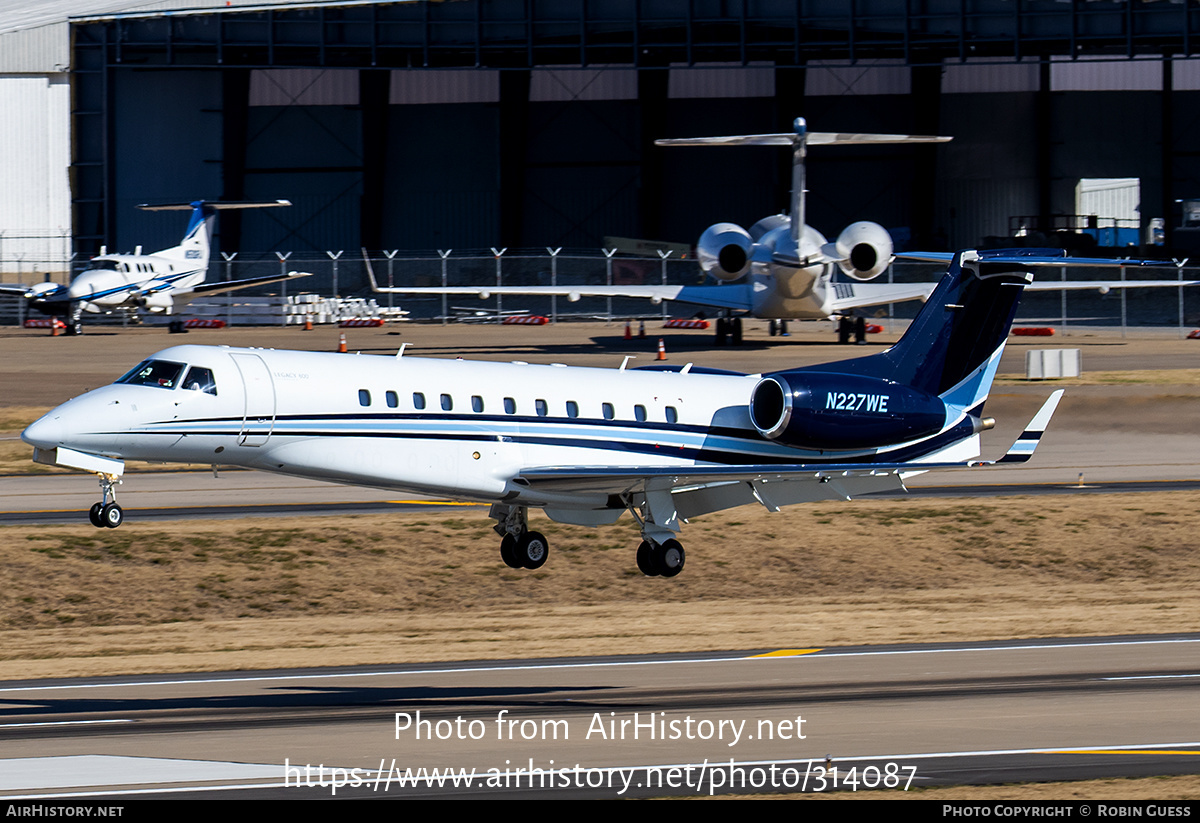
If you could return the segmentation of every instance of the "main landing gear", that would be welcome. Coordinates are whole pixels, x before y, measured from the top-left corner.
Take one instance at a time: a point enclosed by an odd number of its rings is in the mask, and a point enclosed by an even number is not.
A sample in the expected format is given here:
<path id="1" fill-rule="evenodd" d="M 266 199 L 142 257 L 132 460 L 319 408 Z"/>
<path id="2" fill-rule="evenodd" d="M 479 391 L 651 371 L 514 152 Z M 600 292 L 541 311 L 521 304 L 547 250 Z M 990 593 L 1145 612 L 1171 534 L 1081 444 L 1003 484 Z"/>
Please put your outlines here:
<path id="1" fill-rule="evenodd" d="M 523 507 L 494 504 L 490 516 L 499 521 L 494 528 L 502 537 L 500 552 L 503 562 L 510 568 L 538 569 L 545 564 L 549 553 L 549 544 L 547 538 L 539 532 L 528 530 L 527 509 Z"/>
<path id="2" fill-rule="evenodd" d="M 651 576 L 674 577 L 682 571 L 685 561 L 685 552 L 681 544 L 676 539 L 667 539 L 660 544 L 646 538 L 639 546 L 637 552 L 637 565 L 644 575 Z"/>
<path id="3" fill-rule="evenodd" d="M 122 482 L 120 478 L 114 475 L 100 474 L 99 481 L 102 491 L 102 501 L 93 505 L 89 511 L 89 520 L 96 528 L 116 528 L 122 524 L 124 517 L 122 508 L 115 501 L 115 486 Z"/>
<path id="4" fill-rule="evenodd" d="M 715 325 L 716 329 L 714 342 L 715 346 L 725 346 L 728 340 L 735 346 L 742 346 L 743 338 L 742 317 L 729 317 L 727 313 L 716 319 Z"/>

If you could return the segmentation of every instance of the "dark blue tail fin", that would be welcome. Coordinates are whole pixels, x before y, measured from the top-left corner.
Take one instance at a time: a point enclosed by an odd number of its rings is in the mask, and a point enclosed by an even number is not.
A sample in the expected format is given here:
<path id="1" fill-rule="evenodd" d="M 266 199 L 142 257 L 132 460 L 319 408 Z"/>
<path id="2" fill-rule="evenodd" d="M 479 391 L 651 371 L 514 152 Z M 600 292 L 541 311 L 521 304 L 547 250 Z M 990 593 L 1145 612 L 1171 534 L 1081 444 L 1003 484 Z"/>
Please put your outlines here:
<path id="1" fill-rule="evenodd" d="M 896 344 L 884 352 L 866 357 L 817 367 L 821 370 L 858 374 L 889 380 L 912 387 L 931 395 L 943 395 L 973 377 L 977 377 L 951 400 L 970 407 L 986 397 L 1003 346 L 1007 338 L 1023 288 L 1032 280 L 1032 273 L 1019 263 L 1019 251 L 1005 250 L 1001 253 L 965 251 L 955 255 L 948 270 L 906 332 Z"/>

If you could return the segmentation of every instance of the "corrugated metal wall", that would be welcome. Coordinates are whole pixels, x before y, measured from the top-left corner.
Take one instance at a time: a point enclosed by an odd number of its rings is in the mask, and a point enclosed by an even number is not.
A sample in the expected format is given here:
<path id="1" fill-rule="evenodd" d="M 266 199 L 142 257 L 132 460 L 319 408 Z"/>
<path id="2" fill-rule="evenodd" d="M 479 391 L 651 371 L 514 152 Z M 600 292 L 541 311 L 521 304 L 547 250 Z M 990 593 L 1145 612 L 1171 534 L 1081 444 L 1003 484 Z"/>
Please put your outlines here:
<path id="1" fill-rule="evenodd" d="M 0 271 L 25 275 L 35 269 L 39 272 L 60 271 L 70 255 L 69 233 L 71 225 L 69 164 L 71 160 L 70 139 L 70 89 L 66 74 L 0 76 L 0 112 L 4 113 L 5 123 L 0 135 Z"/>

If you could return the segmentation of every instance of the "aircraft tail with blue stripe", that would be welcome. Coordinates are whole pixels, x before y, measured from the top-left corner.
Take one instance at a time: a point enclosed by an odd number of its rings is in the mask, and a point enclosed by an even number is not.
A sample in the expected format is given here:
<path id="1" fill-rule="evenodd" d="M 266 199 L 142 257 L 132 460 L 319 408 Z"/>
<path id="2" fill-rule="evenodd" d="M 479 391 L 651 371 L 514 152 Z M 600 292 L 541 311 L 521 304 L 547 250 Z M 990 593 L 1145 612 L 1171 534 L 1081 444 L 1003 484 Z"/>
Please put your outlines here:
<path id="1" fill-rule="evenodd" d="M 265 201 L 213 201 L 197 200 L 186 203 L 150 204 L 138 205 L 139 209 L 154 211 L 191 211 L 190 219 L 182 241 L 178 246 L 156 253 L 160 256 L 178 259 L 197 269 L 207 269 L 210 254 L 213 225 L 218 210 L 280 207 L 292 205 L 287 200 Z"/>

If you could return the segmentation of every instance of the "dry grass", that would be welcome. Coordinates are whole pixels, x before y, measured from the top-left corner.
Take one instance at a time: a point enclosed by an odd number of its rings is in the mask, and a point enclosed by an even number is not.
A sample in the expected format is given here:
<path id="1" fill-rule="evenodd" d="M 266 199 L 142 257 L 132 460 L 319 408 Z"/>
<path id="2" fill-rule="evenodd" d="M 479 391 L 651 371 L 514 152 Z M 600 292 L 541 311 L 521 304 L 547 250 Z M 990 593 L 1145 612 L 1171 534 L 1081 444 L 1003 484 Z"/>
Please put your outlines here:
<path id="1" fill-rule="evenodd" d="M 482 513 L 422 514 L 305 519 L 299 527 L 263 520 L 139 524 L 133 519 L 118 531 L 98 530 L 86 525 L 0 528 L 0 557 L 9 575 L 0 597 L 0 678 L 178 670 L 276 667 L 546 655 L 786 647 L 1041 636 L 1195 631 L 1200 610 L 1200 492 L 1151 494 L 925 501 L 872 501 L 799 507 L 777 515 L 746 508 L 698 519 L 683 532 L 689 567 L 673 580 L 643 578 L 632 564 L 637 531 L 628 523 L 596 530 L 537 522 L 554 544 L 549 564 L 534 572 L 509 570 L 499 563 L 496 537 Z"/>
<path id="2" fill-rule="evenodd" d="M 1079 377 L 1036 381 L 1027 380 L 1023 374 L 1007 374 L 999 375 L 995 382 L 1002 385 L 1025 385 L 1035 383 L 1042 383 L 1059 387 L 1094 385 L 1169 385 L 1192 386 L 1200 385 L 1200 369 L 1174 369 L 1170 370 L 1131 370 L 1087 371 Z"/>

